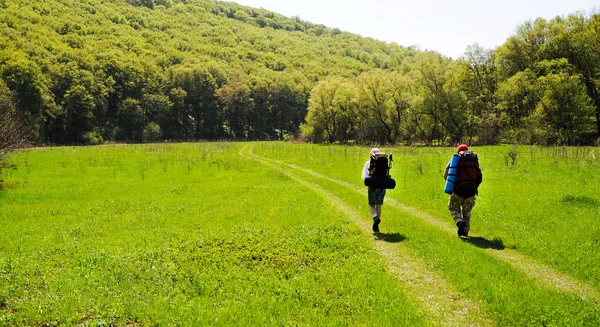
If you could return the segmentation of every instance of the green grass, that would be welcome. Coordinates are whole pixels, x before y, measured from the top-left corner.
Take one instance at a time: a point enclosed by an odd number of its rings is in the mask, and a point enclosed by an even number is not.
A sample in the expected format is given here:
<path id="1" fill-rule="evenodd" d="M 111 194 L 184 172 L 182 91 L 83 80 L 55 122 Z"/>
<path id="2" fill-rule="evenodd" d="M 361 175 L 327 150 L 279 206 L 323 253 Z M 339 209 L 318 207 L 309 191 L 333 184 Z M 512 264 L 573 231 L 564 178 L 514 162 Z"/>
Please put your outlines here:
<path id="1" fill-rule="evenodd" d="M 386 325 L 429 325 L 423 316 L 405 296 L 392 276 L 386 274 L 382 260 L 359 229 L 349 223 L 322 198 L 281 174 L 238 156 L 240 144 L 211 143 L 140 146 L 38 149 L 15 156 L 17 169 L 5 172 L 6 188 L 0 192 L 0 325 L 167 325 L 369 325 L 374 321 Z"/>
<path id="2" fill-rule="evenodd" d="M 594 326 L 600 323 L 598 307 L 575 296 L 550 290 L 530 279 L 520 271 L 488 254 L 472 244 L 440 230 L 418 218 L 385 204 L 381 215 L 383 219 L 381 228 L 384 235 L 400 233 L 403 245 L 407 246 L 426 262 L 430 268 L 440 272 L 467 298 L 476 301 L 481 301 L 484 311 L 501 326 L 524 326 L 528 325 L 553 326 Z M 311 180 L 341 196 L 345 202 L 368 213 L 365 197 L 342 186 L 300 173 L 304 178 Z M 490 241 L 482 241 L 480 245 L 502 247 Z M 365 214 L 365 220 L 370 218 Z"/>
<path id="3" fill-rule="evenodd" d="M 337 196 L 347 207 L 364 214 L 363 222 L 370 223 L 366 194 L 288 166 L 278 165 L 309 184 L 300 183 L 279 170 L 238 154 L 251 148 L 258 156 L 284 161 L 363 188 L 360 173 L 370 149 L 356 146 L 328 146 L 271 142 L 267 143 L 215 143 L 36 149 L 15 155 L 16 169 L 4 171 L 5 188 L 0 193 L 0 325 L 245 325 L 426 326 L 440 323 L 418 299 L 386 265 L 386 257 L 375 248 L 372 237 L 318 190 Z M 516 166 L 507 155 L 512 147 L 473 147 L 479 153 L 484 179 L 472 218 L 471 242 L 462 240 L 446 230 L 386 203 L 383 208 L 382 234 L 374 242 L 386 242 L 396 251 L 405 251 L 449 284 L 461 297 L 479 306 L 487 319 L 500 326 L 596 326 L 600 324 L 600 304 L 548 286 L 489 252 L 515 251 L 581 281 L 600 293 L 600 225 L 600 159 L 597 148 L 519 147 Z M 447 208 L 447 195 L 443 193 L 443 170 L 454 149 L 448 148 L 382 148 L 395 154 L 392 173 L 399 186 L 386 197 L 425 212 L 446 228 L 455 228 Z"/>
<path id="4" fill-rule="evenodd" d="M 552 147 L 518 147 L 499 146 L 495 147 L 472 147 L 479 155 L 484 178 L 473 214 L 471 234 L 481 236 L 488 240 L 498 240 L 508 247 L 547 263 L 559 270 L 590 283 L 600 290 L 600 207 L 600 148 Z M 455 150 L 451 148 L 400 147 L 380 149 L 394 154 L 394 164 L 391 173 L 398 183 L 396 189 L 389 192 L 389 196 L 403 203 L 428 213 L 453 227 L 453 221 L 447 208 L 448 197 L 443 191 L 444 181 L 442 175 L 448 161 Z M 370 148 L 297 144 L 262 143 L 255 146 L 255 154 L 298 165 L 346 182 L 363 186 L 359 175 L 363 165 L 367 160 Z M 513 149 L 518 153 L 515 166 L 507 154 Z"/>

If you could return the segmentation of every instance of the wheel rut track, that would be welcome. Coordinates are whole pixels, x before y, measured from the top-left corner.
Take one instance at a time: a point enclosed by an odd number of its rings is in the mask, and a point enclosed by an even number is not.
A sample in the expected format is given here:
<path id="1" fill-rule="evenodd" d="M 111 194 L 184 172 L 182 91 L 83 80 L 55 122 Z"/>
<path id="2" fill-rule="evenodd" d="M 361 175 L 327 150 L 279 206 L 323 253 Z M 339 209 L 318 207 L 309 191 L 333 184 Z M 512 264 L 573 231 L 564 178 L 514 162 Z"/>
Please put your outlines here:
<path id="1" fill-rule="evenodd" d="M 497 324 L 484 314 L 478 303 L 465 298 L 460 294 L 437 272 L 430 270 L 423 261 L 417 258 L 408 247 L 401 243 L 389 243 L 372 237 L 373 245 L 384 261 L 388 270 L 406 292 L 407 296 L 411 297 L 419 304 L 431 323 L 438 326 L 493 326 Z M 366 235 L 372 235 L 370 223 L 362 219 L 360 214 L 357 210 L 350 207 L 334 194 L 325 190 L 321 185 L 305 180 L 287 170 L 281 168 L 281 163 L 257 156 L 252 153 L 252 149 L 248 150 L 246 145 L 240 152 L 241 156 L 258 162 L 278 171 L 322 196 L 337 207 L 351 221 L 358 226 Z"/>
<path id="2" fill-rule="evenodd" d="M 549 288 L 557 291 L 572 294 L 588 302 L 593 303 L 596 307 L 600 308 L 600 293 L 592 286 L 584 282 L 580 281 L 565 273 L 557 271 L 549 265 L 537 261 L 512 249 L 506 249 L 500 250 L 488 248 L 482 250 L 501 261 L 505 262 L 527 275 L 528 277 Z M 294 164 L 289 164 L 282 161 L 261 157 L 252 153 L 252 149 L 250 149 L 250 155 L 258 159 L 263 160 L 277 167 L 286 166 L 303 172 L 315 177 L 343 186 L 364 196 L 364 188 L 344 181 L 335 179 L 330 177 L 299 166 Z M 386 203 L 409 214 L 419 218 L 439 229 L 455 235 L 456 230 L 441 221 L 426 213 L 406 205 L 394 199 L 387 198 Z"/>

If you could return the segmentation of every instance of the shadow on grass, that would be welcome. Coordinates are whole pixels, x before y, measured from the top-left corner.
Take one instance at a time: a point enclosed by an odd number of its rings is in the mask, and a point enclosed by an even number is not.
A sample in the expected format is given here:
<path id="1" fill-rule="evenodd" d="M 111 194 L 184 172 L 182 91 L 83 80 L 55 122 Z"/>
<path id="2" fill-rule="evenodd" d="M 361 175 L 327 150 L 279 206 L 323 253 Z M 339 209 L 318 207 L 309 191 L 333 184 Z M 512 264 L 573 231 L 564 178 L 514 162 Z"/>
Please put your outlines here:
<path id="1" fill-rule="evenodd" d="M 482 237 L 470 237 L 468 238 L 461 238 L 464 242 L 468 243 L 480 248 L 485 249 L 503 250 L 506 248 L 505 247 L 502 240 L 496 238 L 490 241 Z"/>
<path id="2" fill-rule="evenodd" d="M 377 240 L 382 240 L 386 242 L 393 243 L 397 243 L 402 241 L 406 239 L 406 237 L 405 236 L 401 234 L 396 232 L 397 233 L 376 233 L 375 235 Z"/>
<path id="3" fill-rule="evenodd" d="M 567 195 L 568 196 L 564 196 L 561 200 L 562 203 L 574 205 L 579 206 L 590 207 L 594 208 L 596 207 L 600 207 L 600 201 L 597 200 L 593 198 L 587 196 Z"/>

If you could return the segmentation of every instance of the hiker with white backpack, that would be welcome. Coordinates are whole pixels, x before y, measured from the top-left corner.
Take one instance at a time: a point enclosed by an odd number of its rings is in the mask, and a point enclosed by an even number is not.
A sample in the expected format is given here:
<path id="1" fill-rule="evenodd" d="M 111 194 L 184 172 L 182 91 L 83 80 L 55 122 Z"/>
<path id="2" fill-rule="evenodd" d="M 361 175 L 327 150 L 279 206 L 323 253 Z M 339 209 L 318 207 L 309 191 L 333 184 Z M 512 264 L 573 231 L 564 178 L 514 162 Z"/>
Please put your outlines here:
<path id="1" fill-rule="evenodd" d="M 389 159 L 387 154 L 382 152 L 377 148 L 373 148 L 370 152 L 370 158 L 365 164 L 363 168 L 361 177 L 364 182 L 365 186 L 368 186 L 368 201 L 371 213 L 373 217 L 373 224 L 372 229 L 374 233 L 379 233 L 379 225 L 381 221 L 381 207 L 383 204 L 386 193 L 386 189 L 391 189 L 395 188 L 395 183 L 388 171 L 391 169 L 392 155 L 390 154 Z"/>

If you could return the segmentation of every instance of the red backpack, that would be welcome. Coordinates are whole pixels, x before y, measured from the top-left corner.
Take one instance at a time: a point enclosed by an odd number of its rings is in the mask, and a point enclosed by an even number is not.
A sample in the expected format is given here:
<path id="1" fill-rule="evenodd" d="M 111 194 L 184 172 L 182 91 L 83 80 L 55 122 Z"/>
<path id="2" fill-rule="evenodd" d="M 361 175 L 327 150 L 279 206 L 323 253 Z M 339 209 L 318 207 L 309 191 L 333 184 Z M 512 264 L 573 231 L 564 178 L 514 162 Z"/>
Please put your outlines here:
<path id="1" fill-rule="evenodd" d="M 482 174 L 479 165 L 477 154 L 469 151 L 461 151 L 459 154 L 459 160 L 456 187 L 454 189 L 454 193 L 462 197 L 471 197 L 476 195 L 478 187 L 482 181 Z"/>

